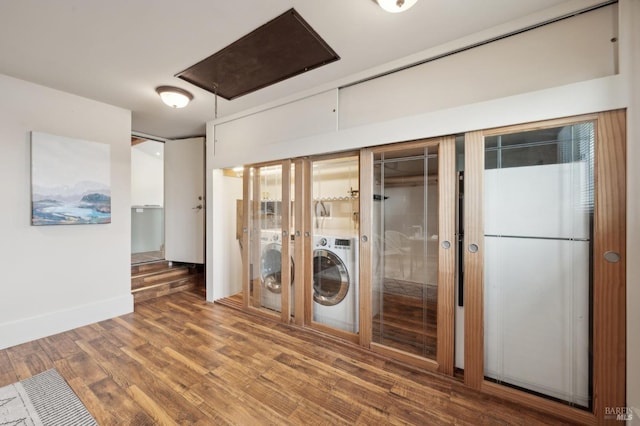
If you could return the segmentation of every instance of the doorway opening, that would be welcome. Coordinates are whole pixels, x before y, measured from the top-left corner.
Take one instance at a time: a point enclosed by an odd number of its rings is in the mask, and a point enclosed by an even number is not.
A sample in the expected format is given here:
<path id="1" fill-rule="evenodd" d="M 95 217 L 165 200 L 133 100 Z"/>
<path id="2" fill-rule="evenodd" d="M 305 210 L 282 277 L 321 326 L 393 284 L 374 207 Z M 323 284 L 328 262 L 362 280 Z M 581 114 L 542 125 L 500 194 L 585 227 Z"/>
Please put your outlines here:
<path id="1" fill-rule="evenodd" d="M 175 140 L 163 140 L 133 136 L 132 140 L 131 157 L 131 288 L 135 303 L 149 299 L 183 291 L 194 291 L 200 296 L 206 296 L 205 283 L 204 237 L 205 233 L 204 169 L 205 147 L 203 137 Z"/>

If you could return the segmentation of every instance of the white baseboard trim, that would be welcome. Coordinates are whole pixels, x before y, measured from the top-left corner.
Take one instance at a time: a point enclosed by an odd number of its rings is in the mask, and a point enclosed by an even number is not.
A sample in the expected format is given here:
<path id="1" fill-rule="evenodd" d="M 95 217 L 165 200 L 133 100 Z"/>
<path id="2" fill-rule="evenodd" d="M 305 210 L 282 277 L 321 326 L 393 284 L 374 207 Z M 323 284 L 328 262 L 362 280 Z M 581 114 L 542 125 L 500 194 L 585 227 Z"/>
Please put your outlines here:
<path id="1" fill-rule="evenodd" d="M 133 311 L 133 297 L 130 293 L 122 296 L 78 306 L 63 310 L 8 322 L 0 324 L 0 349 L 3 349 L 87 325 L 129 313 Z"/>

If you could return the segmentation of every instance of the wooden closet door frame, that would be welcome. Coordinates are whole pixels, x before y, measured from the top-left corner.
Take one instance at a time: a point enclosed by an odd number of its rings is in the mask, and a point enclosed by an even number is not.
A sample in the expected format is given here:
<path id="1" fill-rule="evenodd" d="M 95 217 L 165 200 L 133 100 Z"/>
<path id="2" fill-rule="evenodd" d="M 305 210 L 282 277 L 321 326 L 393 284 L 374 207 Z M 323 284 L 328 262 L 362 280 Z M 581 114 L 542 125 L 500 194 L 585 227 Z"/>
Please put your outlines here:
<path id="1" fill-rule="evenodd" d="M 251 230 L 251 225 L 254 224 L 256 213 L 260 207 L 260 195 L 259 190 L 255 185 L 255 176 L 251 177 L 251 170 L 257 166 L 251 165 L 244 166 L 243 179 L 243 236 L 242 240 L 243 244 L 242 260 L 243 266 L 242 270 L 243 294 L 243 308 L 248 311 L 252 302 L 250 289 L 253 283 L 254 288 L 257 282 L 259 286 L 259 278 L 254 277 L 252 284 L 251 279 L 251 259 L 256 256 L 260 257 L 260 244 Z"/>
<path id="2" fill-rule="evenodd" d="M 465 207 L 464 211 L 465 235 L 465 255 L 464 259 L 465 279 L 464 295 L 465 299 L 465 383 L 473 388 L 574 421 L 590 424 L 598 424 L 616 420 L 606 413 L 606 408 L 625 407 L 626 401 L 626 117 L 624 109 L 606 112 L 479 131 L 469 132 L 465 135 Z M 592 392 L 593 402 L 591 411 L 582 410 L 538 396 L 484 380 L 484 339 L 483 316 L 484 221 L 483 214 L 484 140 L 486 136 L 574 124 L 593 121 L 596 138 L 595 145 L 595 196 L 593 234 L 593 270 L 592 319 L 593 335 Z M 612 263 L 605 260 L 604 255 L 609 252 L 618 253 L 620 261 Z M 468 249 L 470 244 L 478 245 L 478 252 L 470 253 Z"/>
<path id="3" fill-rule="evenodd" d="M 290 322 L 291 316 L 291 289 L 292 277 L 291 273 L 292 263 L 291 261 L 292 255 L 290 248 L 291 214 L 291 170 L 292 160 L 285 160 L 281 162 L 282 166 L 282 201 L 281 250 L 282 283 L 290 283 L 282 287 L 281 296 L 281 321 L 285 323 Z"/>
<path id="4" fill-rule="evenodd" d="M 366 148 L 361 151 L 361 202 L 360 206 L 361 216 L 361 248 L 360 285 L 361 315 L 360 320 L 362 336 L 361 345 L 369 347 L 374 351 L 410 364 L 452 376 L 454 372 L 455 304 L 456 247 L 456 207 L 457 195 L 456 188 L 457 182 L 455 156 L 455 135 L 437 138 L 405 142 L 373 148 Z M 439 211 L 438 256 L 437 331 L 437 343 L 436 360 L 432 360 L 379 344 L 372 341 L 372 279 L 373 263 L 371 238 L 374 234 L 373 225 L 373 154 L 415 148 L 438 146 L 438 207 Z M 447 249 L 442 246 L 445 241 L 449 242 Z"/>
<path id="5" fill-rule="evenodd" d="M 310 212 L 305 208 L 308 195 L 305 189 L 309 176 L 309 161 L 304 158 L 298 158 L 293 161 L 295 167 L 295 183 L 294 187 L 295 201 L 293 204 L 295 220 L 294 241 L 294 259 L 295 277 L 300 277 L 294 283 L 295 290 L 294 297 L 294 309 L 295 315 L 293 321 L 297 326 L 303 326 L 305 322 L 305 280 L 307 264 L 305 257 L 305 253 L 310 249 L 310 238 L 305 238 L 305 232 L 310 222 Z"/>
<path id="6" fill-rule="evenodd" d="M 373 173 L 373 150 L 370 148 L 363 148 L 360 153 L 360 202 L 359 206 L 360 214 L 360 244 L 359 251 L 360 257 L 359 274 L 360 278 L 359 289 L 360 293 L 359 296 L 360 304 L 359 308 L 360 322 L 360 345 L 366 348 L 370 348 L 372 340 L 372 320 L 371 316 L 372 308 L 372 299 L 373 259 L 372 255 L 373 247 L 372 240 L 373 234 L 373 197 L 374 193 L 373 188 L 374 184 Z"/>

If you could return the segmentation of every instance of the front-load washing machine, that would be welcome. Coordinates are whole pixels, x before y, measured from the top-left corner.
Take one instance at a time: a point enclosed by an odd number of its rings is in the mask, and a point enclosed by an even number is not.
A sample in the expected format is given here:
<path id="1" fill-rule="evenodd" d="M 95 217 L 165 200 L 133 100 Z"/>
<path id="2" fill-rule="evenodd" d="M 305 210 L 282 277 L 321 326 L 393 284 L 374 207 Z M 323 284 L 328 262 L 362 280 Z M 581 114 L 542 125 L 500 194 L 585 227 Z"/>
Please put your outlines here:
<path id="1" fill-rule="evenodd" d="M 313 262 L 313 320 L 324 325 L 354 333 L 359 331 L 359 305 L 358 284 L 359 280 L 358 267 L 358 239 L 354 237 L 348 238 L 316 235 L 314 239 Z"/>
<path id="2" fill-rule="evenodd" d="M 260 261 L 261 295 L 261 306 L 280 312 L 282 308 L 281 298 L 282 288 L 282 230 L 261 230 L 261 256 Z M 292 286 L 290 292 L 292 302 L 293 300 L 293 293 L 294 269 L 293 257 L 291 257 L 291 280 Z M 293 254 L 293 243 L 290 244 L 290 253 Z M 293 303 L 291 303 L 291 309 L 293 313 Z"/>

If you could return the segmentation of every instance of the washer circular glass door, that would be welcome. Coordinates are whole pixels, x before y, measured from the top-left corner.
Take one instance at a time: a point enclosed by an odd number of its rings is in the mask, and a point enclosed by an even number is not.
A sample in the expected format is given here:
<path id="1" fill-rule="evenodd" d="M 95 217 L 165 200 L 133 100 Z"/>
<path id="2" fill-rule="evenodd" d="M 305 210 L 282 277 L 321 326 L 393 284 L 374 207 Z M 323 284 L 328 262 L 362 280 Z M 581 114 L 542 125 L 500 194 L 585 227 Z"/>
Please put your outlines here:
<path id="1" fill-rule="evenodd" d="M 344 299 L 348 292 L 350 283 L 347 268 L 341 259 L 334 253 L 330 251 L 322 249 L 314 250 L 313 261 L 313 275 L 314 301 L 322 305 L 331 306 L 338 304 Z"/>
<path id="2" fill-rule="evenodd" d="M 281 244 L 275 243 L 271 243 L 263 248 L 261 258 L 261 265 L 260 269 L 261 273 L 261 280 L 266 289 L 273 293 L 280 294 L 282 290 L 282 276 L 281 267 L 282 263 L 281 258 Z M 291 278 L 292 284 L 294 279 L 294 270 L 293 257 L 291 260 Z"/>

